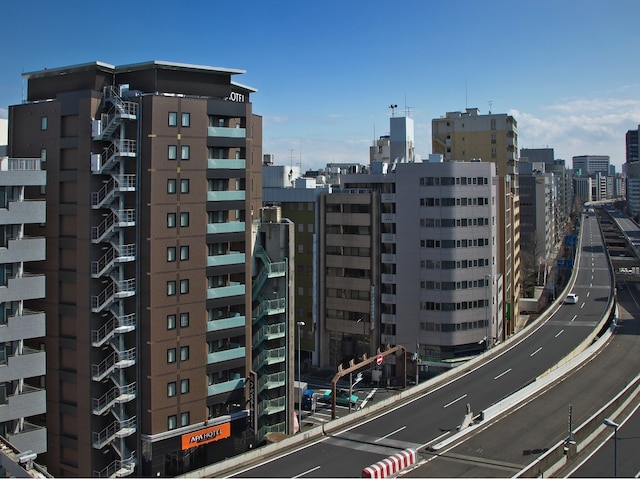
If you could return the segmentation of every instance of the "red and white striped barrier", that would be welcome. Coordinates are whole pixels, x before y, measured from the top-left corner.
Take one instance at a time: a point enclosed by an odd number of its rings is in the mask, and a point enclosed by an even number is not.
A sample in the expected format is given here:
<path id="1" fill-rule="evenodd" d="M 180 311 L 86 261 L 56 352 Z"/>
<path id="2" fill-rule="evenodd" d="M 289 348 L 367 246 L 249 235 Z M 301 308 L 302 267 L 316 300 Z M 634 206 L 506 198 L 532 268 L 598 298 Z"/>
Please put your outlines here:
<path id="1" fill-rule="evenodd" d="M 362 478 L 385 478 L 406 468 L 416 462 L 416 450 L 412 449 L 407 449 L 384 459 L 370 466 L 363 469 L 362 474 Z"/>

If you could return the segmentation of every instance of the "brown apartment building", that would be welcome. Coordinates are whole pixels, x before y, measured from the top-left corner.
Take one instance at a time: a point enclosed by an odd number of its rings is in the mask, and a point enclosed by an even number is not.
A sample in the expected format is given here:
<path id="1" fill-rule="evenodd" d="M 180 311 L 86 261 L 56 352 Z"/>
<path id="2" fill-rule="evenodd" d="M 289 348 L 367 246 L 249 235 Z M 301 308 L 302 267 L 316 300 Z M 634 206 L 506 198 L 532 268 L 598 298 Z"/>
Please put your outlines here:
<path id="1" fill-rule="evenodd" d="M 118 66 L 98 62 L 26 73 L 27 93 L 23 103 L 9 108 L 9 157 L 40 157 L 46 174 L 46 225 L 33 227 L 46 235 L 46 259 L 36 263 L 38 272 L 46 275 L 46 298 L 31 306 L 46 313 L 47 454 L 38 458 L 54 476 L 174 476 L 245 450 L 248 381 L 251 364 L 251 222 L 260 215 L 261 197 L 262 119 L 253 114 L 250 96 L 255 90 L 231 80 L 243 70 L 157 62 Z"/>

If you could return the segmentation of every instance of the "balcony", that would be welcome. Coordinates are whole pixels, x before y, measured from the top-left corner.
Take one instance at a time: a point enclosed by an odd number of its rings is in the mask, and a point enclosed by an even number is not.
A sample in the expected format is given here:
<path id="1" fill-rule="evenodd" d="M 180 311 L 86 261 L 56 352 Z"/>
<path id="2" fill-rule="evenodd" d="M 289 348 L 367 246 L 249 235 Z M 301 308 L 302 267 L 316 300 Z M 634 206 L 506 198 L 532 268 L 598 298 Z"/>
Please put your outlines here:
<path id="1" fill-rule="evenodd" d="M 215 255 L 207 257 L 207 266 L 210 267 L 229 265 L 233 265 L 244 264 L 246 258 L 244 253 L 236 252 L 232 252 L 224 255 Z"/>
<path id="2" fill-rule="evenodd" d="M 8 208 L 0 208 L 0 224 L 10 225 L 11 224 L 27 224 L 46 223 L 46 202 L 37 200 L 26 200 L 24 201 L 10 201 L 8 204 Z"/>
<path id="3" fill-rule="evenodd" d="M 207 332 L 211 332 L 223 330 L 228 329 L 244 327 L 246 320 L 245 316 L 238 315 L 238 316 L 228 318 L 213 320 L 207 322 Z"/>
<path id="4" fill-rule="evenodd" d="M 214 127 L 208 127 L 207 135 L 210 137 L 240 138 L 246 138 L 246 128 Z"/>
<path id="5" fill-rule="evenodd" d="M 382 234 L 381 235 L 381 242 L 384 243 L 396 243 L 396 235 L 391 233 L 384 233 Z"/>
<path id="6" fill-rule="evenodd" d="M 22 451 L 31 450 L 33 453 L 40 454 L 47 452 L 47 429 L 41 426 L 36 425 L 26 421 L 25 420 L 23 428 L 19 433 L 11 433 L 7 432 L 6 438 L 17 450 Z"/>
<path id="7" fill-rule="evenodd" d="M 23 237 L 19 239 L 12 239 L 8 240 L 7 248 L 0 248 L 0 256 L 2 259 L 2 263 L 41 261 L 45 259 L 46 242 L 44 237 Z"/>
<path id="8" fill-rule="evenodd" d="M 394 294 L 383 294 L 385 293 L 381 294 L 381 303 L 391 304 L 395 304 L 396 302 L 396 295 Z"/>
<path id="9" fill-rule="evenodd" d="M 265 375 L 261 375 L 258 380 L 258 393 L 266 389 L 270 389 L 282 387 L 286 384 L 287 378 L 287 372 L 278 372 L 271 374 Z"/>
<path id="10" fill-rule="evenodd" d="M 29 417 L 42 414 L 46 412 L 46 390 L 32 387 L 24 385 L 22 393 L 8 395 L 6 403 L 0 405 L 0 422 L 6 422 L 15 419 Z"/>
<path id="11" fill-rule="evenodd" d="M 41 274 L 29 274 L 25 273 L 19 277 L 9 278 L 6 286 L 0 286 L 0 302 L 8 302 L 22 300 L 45 298 L 45 275 Z"/>
<path id="12" fill-rule="evenodd" d="M 10 355 L 0 359 L 0 382 L 4 382 L 11 381 L 22 378 L 30 378 L 45 375 L 46 371 L 46 352 L 24 347 L 21 354 L 17 355 Z"/>
<path id="13" fill-rule="evenodd" d="M 396 283 L 396 275 L 394 274 L 383 274 L 382 273 L 381 278 L 382 283 L 392 284 Z"/>
<path id="14" fill-rule="evenodd" d="M 381 314 L 381 323 L 386 324 L 396 324 L 396 315 L 394 314 Z"/>
<path id="15" fill-rule="evenodd" d="M 246 159 L 213 159 L 209 158 L 207 163 L 208 169 L 225 169 L 244 170 L 246 167 Z"/>
<path id="16" fill-rule="evenodd" d="M 7 324 L 0 326 L 0 337 L 4 343 L 23 339 L 44 337 L 46 334 L 46 318 L 44 312 L 39 312 L 24 310 L 22 315 L 9 315 Z"/>
<path id="17" fill-rule="evenodd" d="M 243 389 L 245 385 L 245 379 L 241 378 L 240 379 L 236 379 L 211 385 L 208 386 L 207 393 L 208 396 L 211 396 L 219 394 L 228 393 L 237 390 Z"/>
<path id="18" fill-rule="evenodd" d="M 211 223 L 207 224 L 207 234 L 233 233 L 245 233 L 245 222 L 233 221 L 231 222 L 215 223 Z"/>
<path id="19" fill-rule="evenodd" d="M 207 191 L 207 201 L 213 202 L 220 201 L 244 201 L 246 196 L 244 190 L 229 190 L 225 191 Z"/>
<path id="20" fill-rule="evenodd" d="M 395 203 L 396 201 L 396 195 L 392 193 L 382 193 L 381 196 L 381 203 Z"/>
<path id="21" fill-rule="evenodd" d="M 394 254 L 383 254 L 382 253 L 381 258 L 382 263 L 389 263 L 393 264 L 396 263 L 396 255 Z"/>
<path id="22" fill-rule="evenodd" d="M 216 287 L 207 289 L 207 299 L 217 299 L 243 295 L 245 294 L 245 284 L 236 283 L 228 286 Z"/>
<path id="23" fill-rule="evenodd" d="M 258 407 L 258 415 L 270 415 L 284 411 L 286 407 L 286 397 L 278 397 L 278 398 L 266 400 L 259 402 Z"/>
<path id="24" fill-rule="evenodd" d="M 209 365 L 236 359 L 245 358 L 246 354 L 246 348 L 238 346 L 236 347 L 207 354 L 207 364 Z"/>
<path id="25" fill-rule="evenodd" d="M 395 223 L 396 221 L 396 214 L 392 213 L 382 213 L 381 216 L 381 222 L 384 223 Z"/>
<path id="26" fill-rule="evenodd" d="M 254 358 L 253 365 L 255 371 L 259 370 L 262 366 L 274 364 L 281 363 L 285 362 L 286 358 L 286 347 L 281 347 L 273 349 L 267 350 L 262 350 L 258 356 Z"/>

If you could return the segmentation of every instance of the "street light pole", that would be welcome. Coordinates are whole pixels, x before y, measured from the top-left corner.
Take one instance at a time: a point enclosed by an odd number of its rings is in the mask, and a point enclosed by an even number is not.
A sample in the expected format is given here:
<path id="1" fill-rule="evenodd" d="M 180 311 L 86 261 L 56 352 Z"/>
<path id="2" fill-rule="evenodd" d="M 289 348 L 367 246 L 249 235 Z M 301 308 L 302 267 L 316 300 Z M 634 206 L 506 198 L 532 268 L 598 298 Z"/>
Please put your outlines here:
<path id="1" fill-rule="evenodd" d="M 619 426 L 620 425 L 607 418 L 603 421 L 604 426 L 605 425 L 614 428 L 614 477 L 617 477 L 617 433 Z"/>
<path id="2" fill-rule="evenodd" d="M 299 432 L 303 431 L 302 430 L 302 420 L 301 407 L 303 395 L 301 379 L 301 327 L 305 325 L 305 322 L 301 321 L 296 322 L 298 333 L 298 390 L 299 396 L 298 400 L 299 408 L 298 418 L 299 424 Z"/>

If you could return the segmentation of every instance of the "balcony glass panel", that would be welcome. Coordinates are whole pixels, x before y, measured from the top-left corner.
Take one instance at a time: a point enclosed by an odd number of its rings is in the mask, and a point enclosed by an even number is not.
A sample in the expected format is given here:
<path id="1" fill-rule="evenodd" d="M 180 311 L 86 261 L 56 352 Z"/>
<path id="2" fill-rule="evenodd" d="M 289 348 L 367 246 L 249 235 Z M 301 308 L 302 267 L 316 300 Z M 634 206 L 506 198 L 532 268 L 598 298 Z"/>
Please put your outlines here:
<path id="1" fill-rule="evenodd" d="M 207 322 L 207 331 L 210 332 L 228 329 L 242 327 L 244 326 L 246 321 L 245 316 L 238 316 L 234 317 L 215 320 Z"/>
<path id="2" fill-rule="evenodd" d="M 207 224 L 207 234 L 230 233 L 237 233 L 245 231 L 245 222 L 226 222 L 224 223 L 211 223 Z"/>
<path id="3" fill-rule="evenodd" d="M 244 388 L 245 383 L 245 379 L 236 379 L 224 382 L 223 382 L 208 386 L 207 395 L 210 396 L 223 393 L 226 393 Z"/>
<path id="4" fill-rule="evenodd" d="M 228 265 L 245 264 L 245 254 L 236 252 L 223 255 L 216 255 L 207 257 L 207 266 L 217 266 Z"/>
<path id="5" fill-rule="evenodd" d="M 246 166 L 246 159 L 214 159 L 208 158 L 208 169 L 240 169 L 244 170 Z"/>
<path id="6" fill-rule="evenodd" d="M 207 354 L 207 363 L 212 364 L 235 359 L 244 358 L 246 354 L 246 347 L 238 347 Z"/>
<path id="7" fill-rule="evenodd" d="M 246 129 L 242 128 L 216 127 L 208 127 L 208 136 L 213 137 L 241 138 L 246 138 Z"/>
<path id="8" fill-rule="evenodd" d="M 207 201 L 245 201 L 245 190 L 233 190 L 231 191 L 207 191 Z"/>
<path id="9" fill-rule="evenodd" d="M 245 293 L 245 285 L 241 284 L 236 284 L 222 287 L 212 288 L 207 288 L 207 299 L 216 299 L 229 297 L 233 296 L 244 295 Z"/>

